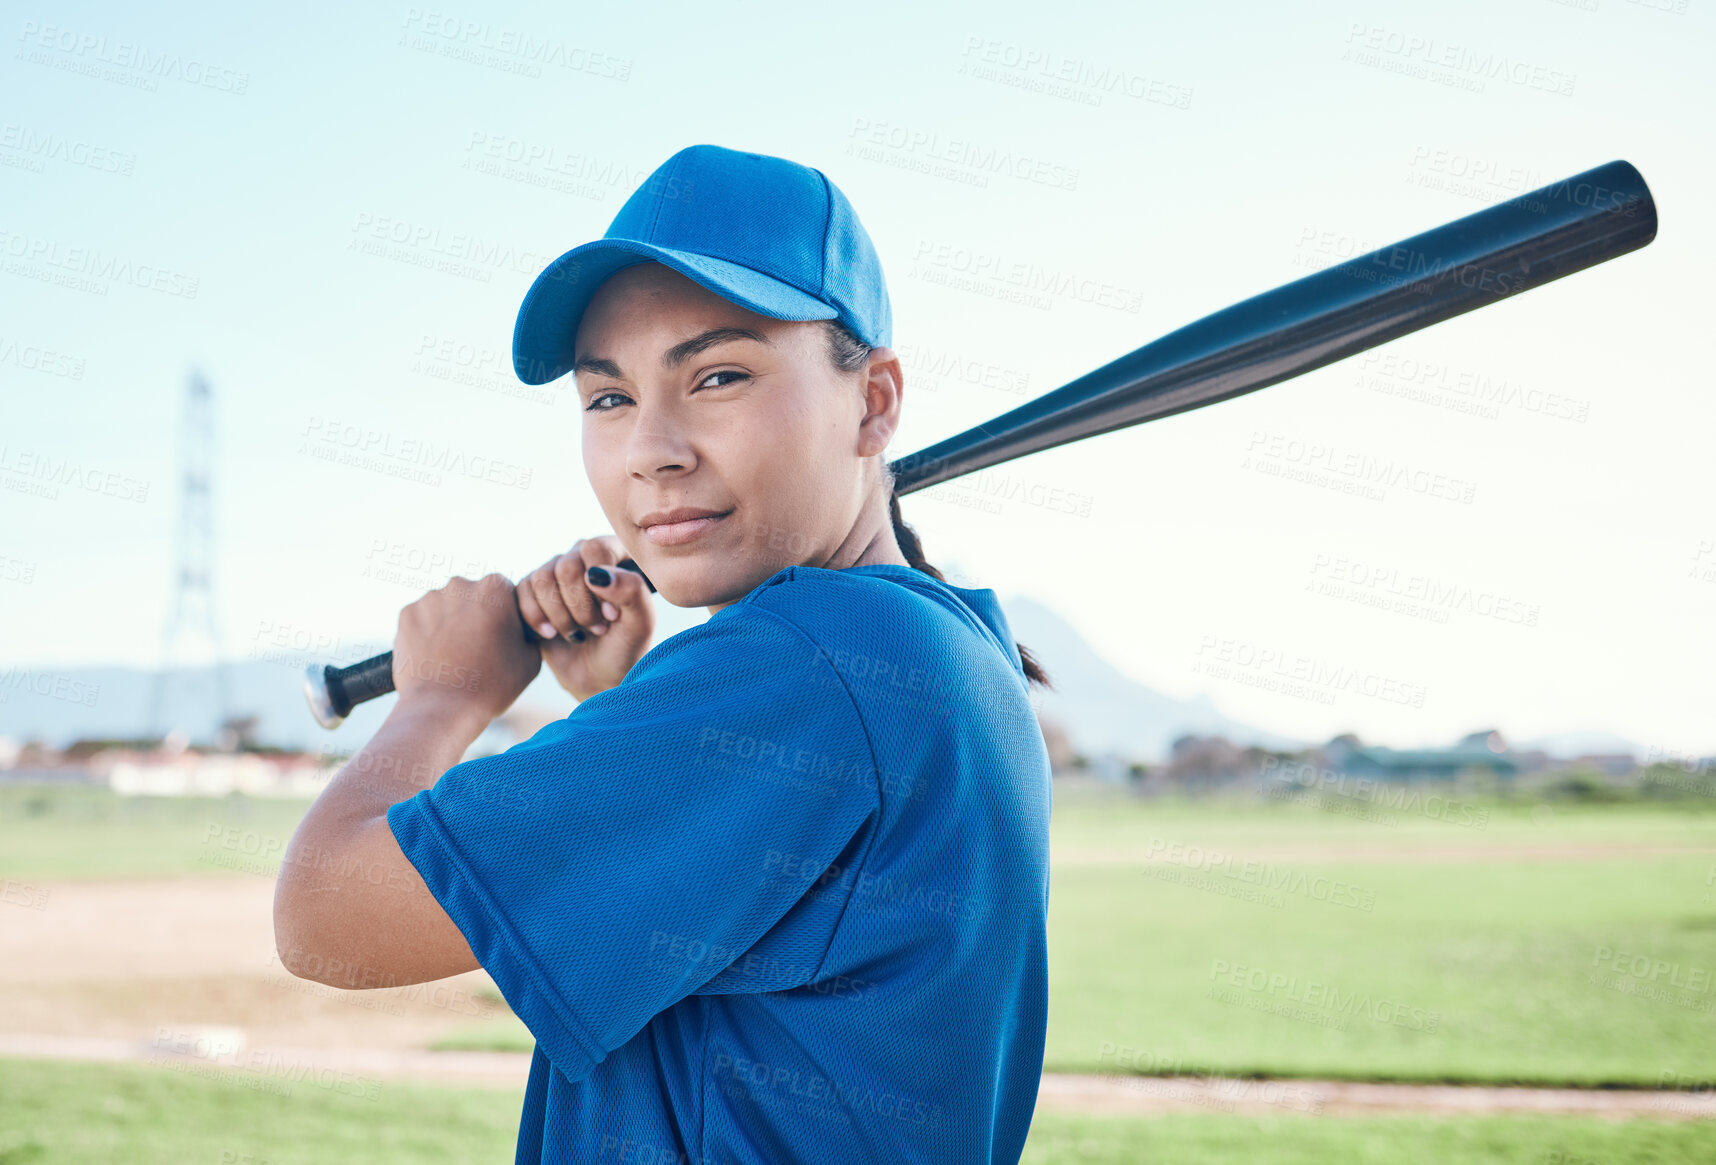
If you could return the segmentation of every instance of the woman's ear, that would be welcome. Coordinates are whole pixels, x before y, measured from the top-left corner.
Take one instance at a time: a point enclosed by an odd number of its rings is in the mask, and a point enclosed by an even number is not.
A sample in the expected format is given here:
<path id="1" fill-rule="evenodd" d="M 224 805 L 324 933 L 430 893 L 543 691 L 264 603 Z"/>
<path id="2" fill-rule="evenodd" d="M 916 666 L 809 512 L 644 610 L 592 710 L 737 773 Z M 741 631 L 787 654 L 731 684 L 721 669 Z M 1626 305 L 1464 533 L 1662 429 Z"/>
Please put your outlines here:
<path id="1" fill-rule="evenodd" d="M 888 347 L 875 347 L 870 350 L 864 381 L 864 401 L 865 411 L 860 423 L 858 454 L 863 457 L 878 456 L 886 449 L 898 427 L 903 389 L 903 374 L 897 354 Z"/>

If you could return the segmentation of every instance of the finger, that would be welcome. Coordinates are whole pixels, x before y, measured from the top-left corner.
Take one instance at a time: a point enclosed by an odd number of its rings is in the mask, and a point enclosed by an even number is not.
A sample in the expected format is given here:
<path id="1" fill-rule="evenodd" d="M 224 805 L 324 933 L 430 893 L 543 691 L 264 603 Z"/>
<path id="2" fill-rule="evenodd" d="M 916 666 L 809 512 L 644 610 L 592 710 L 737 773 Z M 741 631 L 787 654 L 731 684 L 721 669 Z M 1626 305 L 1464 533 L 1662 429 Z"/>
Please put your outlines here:
<path id="1" fill-rule="evenodd" d="M 562 634 L 550 621 L 536 598 L 531 580 L 531 576 L 527 575 L 515 588 L 516 602 L 521 619 L 543 640 L 558 642 L 562 640 Z"/>
<path id="2" fill-rule="evenodd" d="M 648 592 L 642 573 L 612 565 L 592 565 L 586 568 L 586 585 L 602 602 L 602 614 L 610 622 L 619 621 L 648 602 Z"/>
<path id="3" fill-rule="evenodd" d="M 649 592 L 656 593 L 657 589 L 653 583 L 632 558 L 627 557 L 620 560 L 619 565 L 623 568 L 638 573 L 643 580 L 645 586 Z"/>
<path id="4" fill-rule="evenodd" d="M 651 592 L 655 592 L 655 587 L 630 556 L 629 552 L 616 535 L 605 535 L 588 541 L 602 548 L 603 553 L 591 553 L 583 555 L 586 564 L 617 565 L 637 572 L 643 579 L 645 587 Z"/>
<path id="5" fill-rule="evenodd" d="M 582 574 L 585 565 L 574 547 L 574 551 L 561 555 L 554 564 L 553 576 L 555 591 L 559 600 L 569 612 L 571 618 L 589 633 L 599 635 L 606 631 L 606 621 L 598 608 L 598 601 L 590 594 L 583 581 Z"/>
<path id="6" fill-rule="evenodd" d="M 593 567 L 603 571 L 612 571 L 625 550 L 616 537 L 610 535 L 581 541 L 574 546 L 582 562 L 579 584 L 585 594 L 591 595 L 591 611 L 594 622 L 587 624 L 592 633 L 599 635 L 606 634 L 609 624 L 620 615 L 614 604 L 603 602 L 602 596 L 591 593 L 589 570 Z"/>
<path id="7" fill-rule="evenodd" d="M 625 548 L 616 537 L 610 535 L 580 541 L 574 548 L 585 568 L 594 565 L 613 566 L 626 554 Z"/>
<path id="8" fill-rule="evenodd" d="M 577 613 L 568 607 L 559 580 L 560 563 L 567 557 L 563 555 L 533 573 L 528 579 L 530 593 L 543 614 L 543 619 L 533 624 L 541 634 L 543 629 L 540 623 L 545 621 L 551 630 L 547 637 L 560 636 L 576 642 L 582 640 L 584 631 Z"/>
<path id="9" fill-rule="evenodd" d="M 591 591 L 602 598 L 604 611 L 611 621 L 605 638 L 615 643 L 614 650 L 633 659 L 645 649 L 653 636 L 655 616 L 647 587 L 640 573 L 614 566 L 592 566 L 587 572 L 587 584 Z"/>
<path id="10" fill-rule="evenodd" d="M 544 663 L 557 672 L 568 664 L 575 655 L 585 650 L 582 641 L 574 642 L 558 635 L 553 637 L 542 639 L 537 645 Z"/>

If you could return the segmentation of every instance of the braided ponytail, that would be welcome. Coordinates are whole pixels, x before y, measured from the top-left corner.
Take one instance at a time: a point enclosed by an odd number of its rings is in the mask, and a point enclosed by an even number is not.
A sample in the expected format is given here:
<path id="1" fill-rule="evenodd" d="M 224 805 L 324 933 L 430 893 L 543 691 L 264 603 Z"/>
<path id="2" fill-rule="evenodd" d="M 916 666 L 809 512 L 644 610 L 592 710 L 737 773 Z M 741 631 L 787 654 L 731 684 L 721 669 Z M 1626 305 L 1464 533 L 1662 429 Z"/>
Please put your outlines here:
<path id="1" fill-rule="evenodd" d="M 842 324 L 835 320 L 825 320 L 832 362 L 839 371 L 856 374 L 864 366 L 871 349 Z M 940 581 L 946 581 L 942 573 L 924 559 L 921 543 L 915 531 L 903 519 L 899 498 L 890 485 L 889 515 L 896 540 L 909 565 Z M 1046 673 L 1030 651 L 1024 645 L 1015 643 L 1027 681 L 1044 687 L 1052 686 Z"/>

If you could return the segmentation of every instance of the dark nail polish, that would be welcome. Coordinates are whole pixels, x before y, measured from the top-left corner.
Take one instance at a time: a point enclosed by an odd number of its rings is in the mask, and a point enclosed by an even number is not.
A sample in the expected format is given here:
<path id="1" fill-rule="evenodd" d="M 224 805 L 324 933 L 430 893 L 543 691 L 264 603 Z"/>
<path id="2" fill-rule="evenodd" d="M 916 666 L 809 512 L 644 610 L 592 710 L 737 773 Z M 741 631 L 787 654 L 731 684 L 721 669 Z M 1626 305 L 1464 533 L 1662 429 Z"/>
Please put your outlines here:
<path id="1" fill-rule="evenodd" d="M 588 568 L 586 573 L 588 581 L 594 585 L 604 587 L 609 586 L 612 580 L 609 572 L 605 567 L 594 565 Z"/>

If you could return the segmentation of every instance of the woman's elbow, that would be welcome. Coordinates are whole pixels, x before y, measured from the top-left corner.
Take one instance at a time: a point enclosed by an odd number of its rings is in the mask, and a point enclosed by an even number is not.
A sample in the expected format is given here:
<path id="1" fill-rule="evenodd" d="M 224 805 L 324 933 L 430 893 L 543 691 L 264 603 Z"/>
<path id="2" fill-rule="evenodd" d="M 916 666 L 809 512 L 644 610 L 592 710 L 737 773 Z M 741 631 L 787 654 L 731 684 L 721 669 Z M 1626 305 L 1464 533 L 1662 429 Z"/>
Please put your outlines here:
<path id="1" fill-rule="evenodd" d="M 317 939 L 313 907 L 294 892 L 288 880 L 283 879 L 277 884 L 273 909 L 273 925 L 277 959 L 281 966 L 293 976 L 330 985 L 327 973 L 331 961 L 330 954 Z"/>

